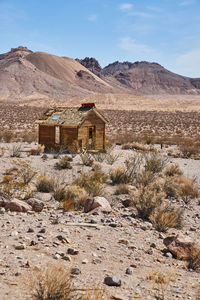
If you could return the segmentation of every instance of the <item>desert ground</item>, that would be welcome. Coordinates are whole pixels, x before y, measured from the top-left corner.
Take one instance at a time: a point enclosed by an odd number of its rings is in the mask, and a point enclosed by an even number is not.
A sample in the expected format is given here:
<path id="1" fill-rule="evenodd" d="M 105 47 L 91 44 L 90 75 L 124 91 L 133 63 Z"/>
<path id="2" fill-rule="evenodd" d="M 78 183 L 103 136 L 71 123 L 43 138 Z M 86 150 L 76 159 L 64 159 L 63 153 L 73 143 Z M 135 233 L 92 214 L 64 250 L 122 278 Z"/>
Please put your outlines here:
<path id="1" fill-rule="evenodd" d="M 117 107 L 112 103 L 113 96 L 108 96 L 111 102 L 109 109 L 105 109 L 106 103 L 98 106 L 108 120 L 107 129 L 107 154 L 92 154 L 87 152 L 79 154 L 43 153 L 37 142 L 37 126 L 36 121 L 47 108 L 44 102 L 40 107 L 37 102 L 14 104 L 0 103 L 0 123 L 2 130 L 0 136 L 0 225 L 1 229 L 0 242 L 0 300 L 29 299 L 37 299 L 38 284 L 37 279 L 44 282 L 45 288 L 52 285 L 43 277 L 46 271 L 50 281 L 59 282 L 57 287 L 62 290 L 62 272 L 73 287 L 74 293 L 83 299 L 110 299 L 121 300 L 142 299 L 146 300 L 161 299 L 169 300 L 178 299 L 188 299 L 197 300 L 200 296 L 199 288 L 200 254 L 199 246 L 200 236 L 200 204 L 199 199 L 200 177 L 199 124 L 199 100 L 194 96 L 190 101 L 178 99 L 174 102 L 169 99 L 143 99 L 142 103 L 136 101 L 124 109 L 122 97 Z M 102 196 L 107 206 L 83 212 L 87 199 L 95 199 Z M 146 200 L 156 203 L 151 215 L 144 216 L 144 207 L 140 210 L 137 204 L 140 198 Z M 181 247 L 166 246 L 165 238 L 170 236 L 174 238 L 178 235 L 183 243 Z M 38 184 L 44 179 L 53 185 L 45 190 Z M 14 207 L 10 203 L 16 199 L 22 201 L 26 208 L 22 208 L 18 202 Z M 109 284 L 105 282 L 105 278 L 110 276 L 114 283 Z M 35 209 L 30 199 L 36 199 L 37 204 Z M 61 295 L 60 299 L 76 299 L 71 296 L 65 298 Z M 166 212 L 163 208 L 168 206 L 172 209 Z M 193 245 L 198 254 L 192 254 Z M 155 168 L 147 163 L 152 160 Z M 127 161 L 132 161 L 132 165 L 127 165 Z M 71 105 L 63 102 L 60 105 Z M 132 176 L 128 170 L 133 170 Z M 57 271 L 60 267 L 61 273 Z"/>

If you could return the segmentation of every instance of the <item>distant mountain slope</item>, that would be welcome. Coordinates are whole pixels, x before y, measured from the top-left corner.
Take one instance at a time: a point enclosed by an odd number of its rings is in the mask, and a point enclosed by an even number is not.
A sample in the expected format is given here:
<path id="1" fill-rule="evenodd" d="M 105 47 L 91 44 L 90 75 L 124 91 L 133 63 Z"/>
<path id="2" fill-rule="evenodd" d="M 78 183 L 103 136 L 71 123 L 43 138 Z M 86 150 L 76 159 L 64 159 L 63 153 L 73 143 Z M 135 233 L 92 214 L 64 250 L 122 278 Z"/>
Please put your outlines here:
<path id="1" fill-rule="evenodd" d="M 0 100 L 9 101 L 43 99 L 66 99 L 100 93 L 104 94 L 107 93 L 113 94 L 118 93 L 138 95 L 178 95 L 182 94 L 189 95 L 200 95 L 200 78 L 194 79 L 178 75 L 167 70 L 157 63 L 139 62 L 132 63 L 128 62 L 116 62 L 107 66 L 102 69 L 96 58 L 74 59 L 66 57 L 61 57 L 46 53 L 40 52 L 33 52 L 25 47 L 21 46 L 17 48 L 13 48 L 7 53 L 0 55 Z"/>
<path id="2" fill-rule="evenodd" d="M 156 63 L 142 62 L 138 62 L 132 63 L 128 62 L 120 63 L 118 61 L 105 67 L 103 70 L 105 76 L 112 76 L 122 84 L 128 88 L 138 91 L 144 94 L 200 94 L 200 79 L 193 79 L 176 74 L 169 71 L 160 65 Z"/>

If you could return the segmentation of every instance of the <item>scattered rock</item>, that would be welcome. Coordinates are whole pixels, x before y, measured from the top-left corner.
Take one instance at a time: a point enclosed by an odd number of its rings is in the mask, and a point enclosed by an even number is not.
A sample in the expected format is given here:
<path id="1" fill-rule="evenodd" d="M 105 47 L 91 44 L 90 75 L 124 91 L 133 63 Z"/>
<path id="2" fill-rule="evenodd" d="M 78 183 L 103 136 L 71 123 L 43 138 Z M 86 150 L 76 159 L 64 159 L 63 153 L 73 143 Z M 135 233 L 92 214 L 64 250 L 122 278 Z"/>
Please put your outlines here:
<path id="1" fill-rule="evenodd" d="M 22 250 L 26 249 L 26 245 L 24 244 L 18 244 L 20 245 L 16 245 L 14 246 L 16 250 Z"/>
<path id="2" fill-rule="evenodd" d="M 44 207 L 44 203 L 41 201 L 35 198 L 31 198 L 27 200 L 27 203 L 31 206 L 33 211 L 37 212 L 41 212 L 42 211 Z"/>
<path id="3" fill-rule="evenodd" d="M 32 208 L 30 205 L 23 201 L 16 199 L 14 199 L 6 203 L 5 208 L 7 210 L 9 209 L 11 211 L 22 212 L 26 212 L 33 209 Z"/>
<path id="4" fill-rule="evenodd" d="M 133 274 L 133 268 L 132 267 L 128 267 L 126 270 L 126 274 L 131 275 Z"/>
<path id="5" fill-rule="evenodd" d="M 118 287 L 121 286 L 121 279 L 117 276 L 107 276 L 106 278 L 105 276 L 104 283 L 109 286 L 114 286 Z"/>
<path id="6" fill-rule="evenodd" d="M 199 243 L 195 243 L 190 237 L 187 237 L 181 234 L 178 234 L 178 235 L 165 238 L 163 241 L 164 244 L 167 248 L 176 258 L 186 260 L 188 259 L 192 248 L 195 246 L 195 247 L 200 248 L 200 244 Z"/>
<path id="7" fill-rule="evenodd" d="M 72 248 L 68 248 L 67 253 L 71 255 L 78 255 L 79 251 L 79 250 Z"/>
<path id="8" fill-rule="evenodd" d="M 75 267 L 71 269 L 71 274 L 76 275 L 77 275 L 81 274 L 81 270 L 77 267 Z"/>
<path id="9" fill-rule="evenodd" d="M 92 199 L 88 199 L 85 201 L 84 212 L 87 213 L 97 209 L 98 207 L 98 211 L 105 212 L 109 213 L 110 212 L 112 211 L 111 207 L 109 203 L 106 198 L 102 197 L 95 197 Z"/>

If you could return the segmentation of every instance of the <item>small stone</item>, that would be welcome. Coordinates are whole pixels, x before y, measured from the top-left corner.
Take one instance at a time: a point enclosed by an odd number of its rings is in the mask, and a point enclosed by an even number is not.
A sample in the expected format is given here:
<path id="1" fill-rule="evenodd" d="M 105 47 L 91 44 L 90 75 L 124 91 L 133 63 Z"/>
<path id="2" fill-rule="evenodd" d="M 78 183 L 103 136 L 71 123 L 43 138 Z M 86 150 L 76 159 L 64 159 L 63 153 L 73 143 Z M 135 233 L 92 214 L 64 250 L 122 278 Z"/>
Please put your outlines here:
<path id="1" fill-rule="evenodd" d="M 116 223 L 113 222 L 108 225 L 111 227 L 116 228 L 117 227 L 117 223 Z"/>
<path id="2" fill-rule="evenodd" d="M 4 214 L 5 212 L 5 208 L 4 207 L 0 207 L 0 214 Z"/>
<path id="3" fill-rule="evenodd" d="M 70 256 L 69 255 L 65 255 L 61 258 L 66 261 L 71 261 L 72 260 Z"/>
<path id="4" fill-rule="evenodd" d="M 166 252 L 165 255 L 165 256 L 169 258 L 173 258 L 173 256 L 170 252 Z"/>
<path id="5" fill-rule="evenodd" d="M 104 283 L 109 286 L 114 286 L 118 287 L 121 286 L 121 279 L 117 276 L 108 276 L 104 278 Z"/>
<path id="6" fill-rule="evenodd" d="M 79 250 L 72 248 L 68 248 L 67 253 L 71 255 L 78 255 L 79 251 Z"/>
<path id="7" fill-rule="evenodd" d="M 34 229 L 33 228 L 29 228 L 27 231 L 27 233 L 33 233 L 34 231 Z"/>
<path id="8" fill-rule="evenodd" d="M 45 230 L 47 229 L 43 228 L 38 232 L 41 233 L 45 233 L 47 231 Z"/>
<path id="9" fill-rule="evenodd" d="M 71 269 L 71 274 L 75 275 L 79 275 L 81 272 L 81 270 L 77 267 L 75 267 Z"/>
<path id="10" fill-rule="evenodd" d="M 94 258 L 96 259 L 93 259 L 92 263 L 93 261 L 93 264 L 97 264 L 103 262 L 98 258 Z"/>
<path id="11" fill-rule="evenodd" d="M 57 253 L 56 252 L 53 256 L 54 259 L 59 259 L 60 257 L 61 256 Z"/>
<path id="12" fill-rule="evenodd" d="M 152 248 L 156 248 L 156 244 L 154 243 L 153 243 L 149 246 Z"/>
<path id="13" fill-rule="evenodd" d="M 24 244 L 19 244 L 21 245 L 16 245 L 14 246 L 16 250 L 22 250 L 26 249 L 26 245 Z"/>
<path id="14" fill-rule="evenodd" d="M 87 264 L 88 262 L 88 260 L 87 259 L 83 259 L 82 262 L 82 264 Z"/>
<path id="15" fill-rule="evenodd" d="M 119 242 L 121 244 L 128 245 L 129 243 L 129 241 L 125 239 L 120 239 Z"/>
<path id="16" fill-rule="evenodd" d="M 133 268 L 132 267 L 128 267 L 126 270 L 126 274 L 131 275 L 132 275 L 133 272 Z"/>

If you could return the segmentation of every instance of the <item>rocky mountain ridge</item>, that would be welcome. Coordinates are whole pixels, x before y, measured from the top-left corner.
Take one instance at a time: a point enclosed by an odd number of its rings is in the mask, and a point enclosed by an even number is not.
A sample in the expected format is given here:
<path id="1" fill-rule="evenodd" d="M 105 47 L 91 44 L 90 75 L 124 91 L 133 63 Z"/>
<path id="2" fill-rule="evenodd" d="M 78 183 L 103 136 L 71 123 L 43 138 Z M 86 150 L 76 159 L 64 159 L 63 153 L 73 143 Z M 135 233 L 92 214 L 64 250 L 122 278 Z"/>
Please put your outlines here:
<path id="1" fill-rule="evenodd" d="M 48 53 L 31 51 L 26 47 L 20 46 L 17 48 L 13 48 L 8 52 L 0 55 L 0 101 L 13 101 L 41 99 L 69 99 L 75 97 L 82 97 L 94 94 L 120 94 L 145 95 L 200 95 L 200 79 L 184 77 L 169 71 L 157 63 L 150 63 L 145 61 L 132 63 L 127 61 L 122 63 L 117 61 L 103 68 L 95 58 L 75 59 L 53 55 Z"/>

